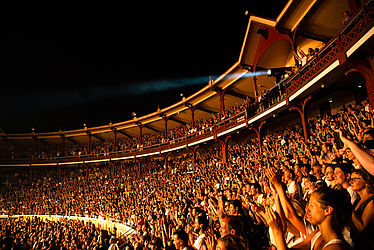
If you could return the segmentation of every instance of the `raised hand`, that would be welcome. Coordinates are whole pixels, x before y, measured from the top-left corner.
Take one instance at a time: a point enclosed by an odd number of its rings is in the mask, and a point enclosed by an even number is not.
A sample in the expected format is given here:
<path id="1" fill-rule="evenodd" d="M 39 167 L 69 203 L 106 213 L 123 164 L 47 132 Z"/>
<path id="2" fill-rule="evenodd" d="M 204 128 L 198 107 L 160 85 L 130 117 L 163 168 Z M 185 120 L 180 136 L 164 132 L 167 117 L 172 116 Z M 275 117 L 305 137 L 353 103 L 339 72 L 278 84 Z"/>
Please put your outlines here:
<path id="1" fill-rule="evenodd" d="M 279 175 L 279 174 L 276 173 L 274 168 L 271 168 L 266 170 L 266 174 L 271 184 L 273 184 L 275 188 L 282 187 L 281 179 Z"/>
<path id="2" fill-rule="evenodd" d="M 267 207 L 266 210 L 265 218 L 270 228 L 274 231 L 283 231 L 283 228 L 282 223 L 280 217 L 271 207 Z"/>
<path id="3" fill-rule="evenodd" d="M 206 245 L 208 250 L 215 250 L 217 245 L 217 237 L 214 233 L 213 230 L 212 230 L 207 233 L 206 241 L 205 239 Z"/>

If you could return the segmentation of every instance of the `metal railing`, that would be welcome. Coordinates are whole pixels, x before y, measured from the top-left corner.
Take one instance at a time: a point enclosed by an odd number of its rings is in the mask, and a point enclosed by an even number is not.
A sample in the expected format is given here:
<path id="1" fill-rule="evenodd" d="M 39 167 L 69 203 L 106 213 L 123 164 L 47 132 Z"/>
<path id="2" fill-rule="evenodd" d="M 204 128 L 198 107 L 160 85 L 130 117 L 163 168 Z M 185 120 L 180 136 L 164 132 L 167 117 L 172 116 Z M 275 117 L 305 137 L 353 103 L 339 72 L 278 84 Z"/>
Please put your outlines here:
<path id="1" fill-rule="evenodd" d="M 248 109 L 223 120 L 211 126 L 191 134 L 187 134 L 183 136 L 165 142 L 144 147 L 127 149 L 127 150 L 77 156 L 51 157 L 43 159 L 37 159 L 37 161 L 27 158 L 12 159 L 11 163 L 24 162 L 31 163 L 31 161 L 40 163 L 53 161 L 66 162 L 78 159 L 82 160 L 100 159 L 133 156 L 155 152 L 159 152 L 190 144 L 207 138 L 234 127 L 245 122 L 263 112 L 273 107 L 290 96 L 339 58 L 341 53 L 345 53 L 364 32 L 373 25 L 374 19 L 374 12 L 372 4 L 373 1 L 369 1 L 367 5 L 363 6 L 347 23 L 336 36 L 327 43 L 317 54 L 295 73 L 288 78 L 283 80 L 267 92 L 267 94 L 262 102 L 254 104 Z M 244 120 L 237 118 L 245 116 Z"/>

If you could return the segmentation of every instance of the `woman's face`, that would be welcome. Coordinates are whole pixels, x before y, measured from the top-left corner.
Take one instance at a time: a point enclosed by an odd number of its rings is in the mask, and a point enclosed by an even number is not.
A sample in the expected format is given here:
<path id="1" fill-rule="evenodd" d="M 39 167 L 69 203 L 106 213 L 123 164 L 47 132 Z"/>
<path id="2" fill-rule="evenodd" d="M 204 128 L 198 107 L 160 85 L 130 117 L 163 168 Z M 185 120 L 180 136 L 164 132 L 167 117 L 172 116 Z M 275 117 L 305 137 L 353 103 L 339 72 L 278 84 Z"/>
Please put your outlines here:
<path id="1" fill-rule="evenodd" d="M 354 172 L 355 173 L 352 173 L 350 180 L 350 184 L 354 192 L 355 191 L 359 191 L 365 188 L 365 186 L 366 186 L 364 181 L 360 175 Z"/>
<path id="2" fill-rule="evenodd" d="M 331 181 L 335 180 L 334 179 L 334 169 L 331 167 L 326 167 L 325 176 L 326 180 Z"/>
<path id="3" fill-rule="evenodd" d="M 336 183 L 341 185 L 347 181 L 347 178 L 343 171 L 338 167 L 337 166 L 334 170 L 334 179 Z"/>
<path id="4" fill-rule="evenodd" d="M 326 209 L 322 207 L 321 203 L 319 201 L 319 195 L 315 193 L 312 193 L 311 197 L 310 195 L 310 199 L 305 209 L 305 219 L 309 221 L 312 225 L 318 225 L 324 220 L 326 216 L 325 211 L 326 213 Z"/>

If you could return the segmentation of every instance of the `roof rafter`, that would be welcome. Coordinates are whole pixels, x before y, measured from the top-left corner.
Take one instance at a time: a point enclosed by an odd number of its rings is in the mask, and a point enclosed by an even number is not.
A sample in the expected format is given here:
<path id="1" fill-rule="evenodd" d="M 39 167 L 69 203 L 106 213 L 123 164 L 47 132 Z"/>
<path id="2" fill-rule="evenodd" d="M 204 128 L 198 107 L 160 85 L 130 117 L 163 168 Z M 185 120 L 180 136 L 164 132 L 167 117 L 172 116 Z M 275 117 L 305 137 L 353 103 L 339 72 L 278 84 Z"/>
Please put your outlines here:
<path id="1" fill-rule="evenodd" d="M 158 133 L 161 131 L 149 125 L 145 124 L 144 123 L 143 127 Z"/>
<path id="2" fill-rule="evenodd" d="M 247 96 L 243 94 L 237 93 L 237 92 L 230 89 L 226 89 L 225 92 L 227 94 L 241 99 L 246 100 L 247 98 Z"/>
<path id="3" fill-rule="evenodd" d="M 186 125 L 187 123 L 175 117 L 170 116 L 169 118 L 168 116 L 168 119 L 183 125 Z"/>
<path id="4" fill-rule="evenodd" d="M 133 138 L 131 135 L 122 130 L 117 130 L 117 132 L 127 137 L 132 138 Z"/>
<path id="5" fill-rule="evenodd" d="M 204 112 L 211 114 L 214 114 L 218 112 L 214 111 L 213 111 L 209 109 L 199 106 L 196 106 L 196 110 L 197 109 Z"/>
<path id="6" fill-rule="evenodd" d="M 103 142 L 107 141 L 106 140 L 97 134 L 95 134 L 91 133 L 92 136 L 98 139 Z"/>

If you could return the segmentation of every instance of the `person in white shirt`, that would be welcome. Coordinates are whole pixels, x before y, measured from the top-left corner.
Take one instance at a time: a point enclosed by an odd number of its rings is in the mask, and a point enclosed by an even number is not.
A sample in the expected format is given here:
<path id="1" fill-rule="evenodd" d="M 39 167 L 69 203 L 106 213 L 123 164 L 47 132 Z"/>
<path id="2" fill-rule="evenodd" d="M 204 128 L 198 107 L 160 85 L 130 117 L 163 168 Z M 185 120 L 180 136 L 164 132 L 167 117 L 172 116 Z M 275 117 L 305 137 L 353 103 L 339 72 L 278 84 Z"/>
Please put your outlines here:
<path id="1" fill-rule="evenodd" d="M 195 221 L 195 231 L 197 231 L 199 235 L 197 239 L 195 241 L 193 245 L 194 249 L 201 250 L 199 249 L 203 250 L 207 249 L 206 246 L 205 242 L 206 238 L 206 234 L 205 233 L 208 228 L 208 226 L 209 224 L 207 219 L 206 216 L 198 216 Z"/>
<path id="2" fill-rule="evenodd" d="M 287 186 L 287 192 L 286 192 L 290 198 L 296 198 L 296 199 L 301 197 L 301 194 L 299 185 L 294 181 L 295 176 L 294 172 L 290 169 L 286 169 L 283 176 L 285 182 Z"/>

